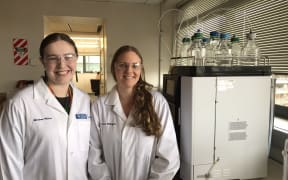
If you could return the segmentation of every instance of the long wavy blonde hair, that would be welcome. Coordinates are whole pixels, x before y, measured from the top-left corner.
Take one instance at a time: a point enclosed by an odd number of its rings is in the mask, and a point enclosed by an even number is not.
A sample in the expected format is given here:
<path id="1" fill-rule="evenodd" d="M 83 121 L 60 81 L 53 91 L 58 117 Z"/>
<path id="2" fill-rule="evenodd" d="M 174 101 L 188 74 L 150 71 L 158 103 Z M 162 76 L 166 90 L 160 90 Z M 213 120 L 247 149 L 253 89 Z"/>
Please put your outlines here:
<path id="1" fill-rule="evenodd" d="M 134 116 L 134 120 L 131 124 L 132 126 L 139 127 L 145 132 L 147 136 L 153 135 L 157 137 L 161 137 L 162 131 L 160 120 L 156 112 L 155 111 L 153 104 L 153 97 L 151 93 L 150 92 L 153 87 L 154 86 L 145 81 L 145 74 L 143 66 L 142 65 L 142 69 L 140 77 L 138 81 L 134 87 L 134 108 L 135 110 L 133 116 Z M 116 81 L 115 68 L 115 64 L 118 60 L 118 57 L 123 54 L 127 52 L 132 51 L 136 53 L 139 57 L 141 59 L 141 63 L 143 63 L 143 59 L 140 53 L 137 48 L 136 48 L 132 46 L 126 45 L 121 47 L 115 52 L 111 64 L 111 72 L 115 81 Z"/>

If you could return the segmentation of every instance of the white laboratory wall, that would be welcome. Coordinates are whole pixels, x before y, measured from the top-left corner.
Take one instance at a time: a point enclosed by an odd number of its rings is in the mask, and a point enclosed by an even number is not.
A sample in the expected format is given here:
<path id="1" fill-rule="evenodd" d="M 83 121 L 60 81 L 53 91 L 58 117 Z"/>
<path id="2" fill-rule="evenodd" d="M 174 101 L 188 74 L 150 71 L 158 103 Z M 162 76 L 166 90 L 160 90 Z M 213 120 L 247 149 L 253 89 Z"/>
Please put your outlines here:
<path id="1" fill-rule="evenodd" d="M 110 64 L 112 56 L 116 49 L 122 45 L 127 44 L 136 46 L 140 51 L 144 59 L 144 65 L 146 72 L 146 80 L 154 85 L 158 87 L 163 78 L 159 76 L 159 51 L 159 35 L 158 22 L 160 15 L 160 5 L 149 5 L 130 3 L 131 4 L 121 3 L 97 3 L 87 0 L 49 0 L 45 1 L 33 0 L 25 1 L 19 0 L 1 1 L 0 12 L 0 20 L 1 24 L 0 33 L 0 73 L 0 92 L 6 92 L 11 95 L 15 90 L 16 81 L 21 79 L 36 80 L 43 74 L 43 69 L 41 64 L 38 59 L 39 55 L 39 46 L 43 36 L 44 27 L 43 26 L 43 16 L 67 16 L 94 17 L 104 18 L 107 37 L 107 83 L 107 91 L 115 84 L 110 72 Z M 28 40 L 28 48 L 30 61 L 30 65 L 24 66 L 17 66 L 13 64 L 12 38 L 23 38 Z M 165 70 L 168 65 L 164 65 Z"/>

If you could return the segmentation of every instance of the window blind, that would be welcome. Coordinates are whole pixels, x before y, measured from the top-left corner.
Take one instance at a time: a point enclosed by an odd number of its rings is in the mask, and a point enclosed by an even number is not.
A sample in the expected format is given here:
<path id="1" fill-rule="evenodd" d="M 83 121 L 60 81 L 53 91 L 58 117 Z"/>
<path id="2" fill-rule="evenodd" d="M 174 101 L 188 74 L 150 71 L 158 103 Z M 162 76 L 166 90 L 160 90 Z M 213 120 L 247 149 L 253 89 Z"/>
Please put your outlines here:
<path id="1" fill-rule="evenodd" d="M 251 28 L 257 35 L 256 40 L 258 45 L 260 48 L 262 56 L 266 56 L 269 58 L 273 73 L 278 74 L 288 74 L 288 5 L 287 0 L 213 0 L 215 1 L 207 0 L 193 0 L 184 7 L 179 7 L 184 13 L 182 21 L 178 23 L 178 31 L 176 35 L 176 48 L 178 52 L 182 43 L 181 41 L 183 37 L 188 35 L 190 37 L 199 29 L 201 29 L 205 37 L 209 37 L 209 32 L 214 31 L 223 32 L 227 32 L 231 34 L 236 34 L 240 39 L 241 46 L 244 46 L 246 40 L 245 37 Z"/>

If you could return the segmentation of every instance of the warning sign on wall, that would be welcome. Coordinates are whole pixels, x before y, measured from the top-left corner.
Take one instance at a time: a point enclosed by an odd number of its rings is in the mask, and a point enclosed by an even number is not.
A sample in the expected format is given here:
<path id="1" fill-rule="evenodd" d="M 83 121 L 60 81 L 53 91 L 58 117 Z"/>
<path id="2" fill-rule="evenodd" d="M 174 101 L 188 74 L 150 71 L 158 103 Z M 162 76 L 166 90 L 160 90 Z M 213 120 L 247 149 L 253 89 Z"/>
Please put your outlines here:
<path id="1" fill-rule="evenodd" d="M 14 38 L 13 41 L 13 47 L 14 59 L 14 63 L 17 65 L 28 65 L 28 41 L 24 39 Z"/>

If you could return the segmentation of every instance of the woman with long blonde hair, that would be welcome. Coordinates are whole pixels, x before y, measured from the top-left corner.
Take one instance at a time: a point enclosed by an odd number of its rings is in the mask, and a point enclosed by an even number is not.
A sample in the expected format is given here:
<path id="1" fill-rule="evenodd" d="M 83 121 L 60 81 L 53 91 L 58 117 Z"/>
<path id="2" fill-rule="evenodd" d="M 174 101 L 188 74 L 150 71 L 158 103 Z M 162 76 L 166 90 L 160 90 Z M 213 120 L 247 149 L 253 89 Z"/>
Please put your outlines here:
<path id="1" fill-rule="evenodd" d="M 91 142 L 88 166 L 89 172 L 93 179 L 132 180 L 146 180 L 150 179 L 159 180 L 172 180 L 180 166 L 179 154 L 173 122 L 167 101 L 160 93 L 152 89 L 153 86 L 145 81 L 144 76 L 143 58 L 135 47 L 129 46 L 122 46 L 115 52 L 111 65 L 111 71 L 116 83 L 112 90 L 108 94 L 97 99 L 92 106 L 91 112 L 92 116 L 91 133 Z"/>

